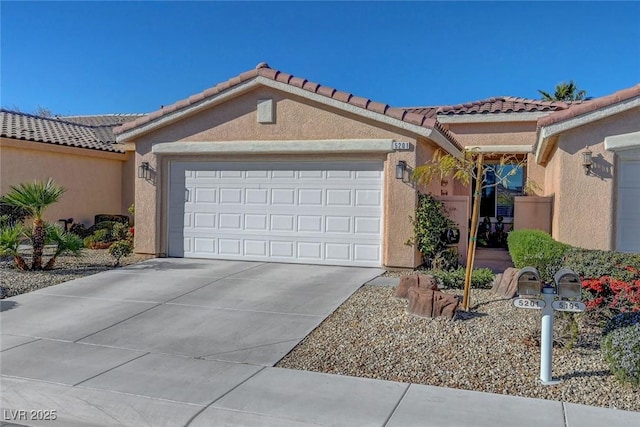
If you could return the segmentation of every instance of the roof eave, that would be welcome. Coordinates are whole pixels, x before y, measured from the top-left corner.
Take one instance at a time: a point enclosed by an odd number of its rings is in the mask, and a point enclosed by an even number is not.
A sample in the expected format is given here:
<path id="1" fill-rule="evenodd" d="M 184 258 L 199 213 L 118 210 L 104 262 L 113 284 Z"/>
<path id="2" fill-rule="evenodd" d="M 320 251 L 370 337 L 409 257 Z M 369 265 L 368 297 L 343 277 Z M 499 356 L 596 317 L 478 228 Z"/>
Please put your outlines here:
<path id="1" fill-rule="evenodd" d="M 517 112 L 501 113 L 458 114 L 454 115 L 437 114 L 437 120 L 441 123 L 445 124 L 468 123 L 481 123 L 516 122 L 534 122 L 554 112 L 553 111 L 537 112 Z"/>
<path id="2" fill-rule="evenodd" d="M 142 135 L 208 108 L 226 101 L 245 93 L 259 85 L 269 87 L 287 93 L 314 101 L 321 104 L 365 118 L 390 125 L 430 139 L 447 151 L 457 157 L 462 158 L 462 151 L 441 131 L 432 127 L 420 126 L 373 111 L 350 104 L 281 82 L 262 76 L 258 76 L 250 80 L 241 83 L 225 91 L 204 99 L 199 102 L 158 117 L 150 122 L 121 133 L 116 137 L 118 143 L 130 141 Z"/>
<path id="3" fill-rule="evenodd" d="M 640 106 L 640 95 L 612 105 L 607 106 L 571 118 L 547 125 L 539 126 L 535 148 L 536 162 L 540 164 L 546 163 L 548 154 L 553 145 L 550 140 L 551 138 L 569 130 L 600 120 L 604 119 L 623 112 Z"/>

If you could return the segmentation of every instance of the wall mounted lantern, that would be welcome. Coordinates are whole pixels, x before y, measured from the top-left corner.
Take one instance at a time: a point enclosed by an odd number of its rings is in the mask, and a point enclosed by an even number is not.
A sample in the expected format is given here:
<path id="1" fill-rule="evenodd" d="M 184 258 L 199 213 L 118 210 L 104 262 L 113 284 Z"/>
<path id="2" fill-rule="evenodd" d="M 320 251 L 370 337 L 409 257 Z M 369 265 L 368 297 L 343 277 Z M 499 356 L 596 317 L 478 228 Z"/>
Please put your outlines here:
<path id="1" fill-rule="evenodd" d="M 404 180 L 405 173 L 406 169 L 406 162 L 404 161 L 399 161 L 397 165 L 396 166 L 395 178 L 398 179 Z"/>
<path id="2" fill-rule="evenodd" d="M 586 146 L 584 151 L 582 151 L 582 165 L 584 169 L 585 173 L 585 175 L 589 175 L 589 173 L 593 165 L 592 155 L 592 151 L 589 150 L 588 146 Z"/>
<path id="3" fill-rule="evenodd" d="M 150 167 L 148 162 L 142 162 L 138 168 L 138 178 L 142 178 L 146 180 L 150 179 Z"/>

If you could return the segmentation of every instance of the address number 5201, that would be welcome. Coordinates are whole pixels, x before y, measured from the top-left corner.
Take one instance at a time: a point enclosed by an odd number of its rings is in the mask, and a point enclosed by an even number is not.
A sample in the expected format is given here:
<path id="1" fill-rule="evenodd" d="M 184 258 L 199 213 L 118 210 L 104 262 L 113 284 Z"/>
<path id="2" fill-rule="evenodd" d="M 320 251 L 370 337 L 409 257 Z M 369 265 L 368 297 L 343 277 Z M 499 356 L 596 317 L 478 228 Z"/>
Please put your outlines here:
<path id="1" fill-rule="evenodd" d="M 546 305 L 544 300 L 532 298 L 517 298 L 513 300 L 513 304 L 516 308 L 537 309 L 543 309 Z"/>
<path id="2" fill-rule="evenodd" d="M 411 144 L 409 142 L 393 141 L 393 149 L 396 150 L 408 150 L 411 148 Z"/>

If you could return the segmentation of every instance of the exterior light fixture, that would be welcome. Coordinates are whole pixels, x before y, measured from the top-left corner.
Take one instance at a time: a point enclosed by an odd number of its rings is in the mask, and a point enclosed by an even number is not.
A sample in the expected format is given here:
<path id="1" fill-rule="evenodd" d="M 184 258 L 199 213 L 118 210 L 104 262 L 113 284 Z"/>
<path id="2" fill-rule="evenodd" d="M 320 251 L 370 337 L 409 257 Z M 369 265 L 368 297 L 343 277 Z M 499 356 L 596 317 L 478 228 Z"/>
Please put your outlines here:
<path id="1" fill-rule="evenodd" d="M 146 180 L 148 180 L 150 176 L 150 167 L 148 162 L 142 162 L 138 168 L 138 178 L 142 178 Z"/>
<path id="2" fill-rule="evenodd" d="M 395 178 L 398 179 L 404 180 L 405 173 L 406 169 L 406 162 L 404 161 L 399 161 L 397 165 L 396 166 Z"/>
<path id="3" fill-rule="evenodd" d="M 585 173 L 585 175 L 589 175 L 589 173 L 593 165 L 592 155 L 592 151 L 589 150 L 588 146 L 586 146 L 584 151 L 582 151 L 582 165 L 584 169 Z"/>

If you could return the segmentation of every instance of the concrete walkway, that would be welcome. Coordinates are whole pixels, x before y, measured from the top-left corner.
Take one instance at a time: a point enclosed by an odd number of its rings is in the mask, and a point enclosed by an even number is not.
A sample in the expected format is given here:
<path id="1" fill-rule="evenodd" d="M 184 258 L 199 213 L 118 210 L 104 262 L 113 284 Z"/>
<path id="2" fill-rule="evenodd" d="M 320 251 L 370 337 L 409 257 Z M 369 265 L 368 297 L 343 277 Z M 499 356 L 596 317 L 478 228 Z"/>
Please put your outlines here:
<path id="1" fill-rule="evenodd" d="M 494 426 L 498 425 L 553 426 L 639 425 L 640 414 L 547 401 L 276 368 L 275 364 L 361 285 L 382 273 L 373 269 L 213 261 L 158 259 L 95 275 L 1 301 L 1 396 L 3 425 L 90 426 L 288 426 L 318 425 L 373 426 Z"/>

